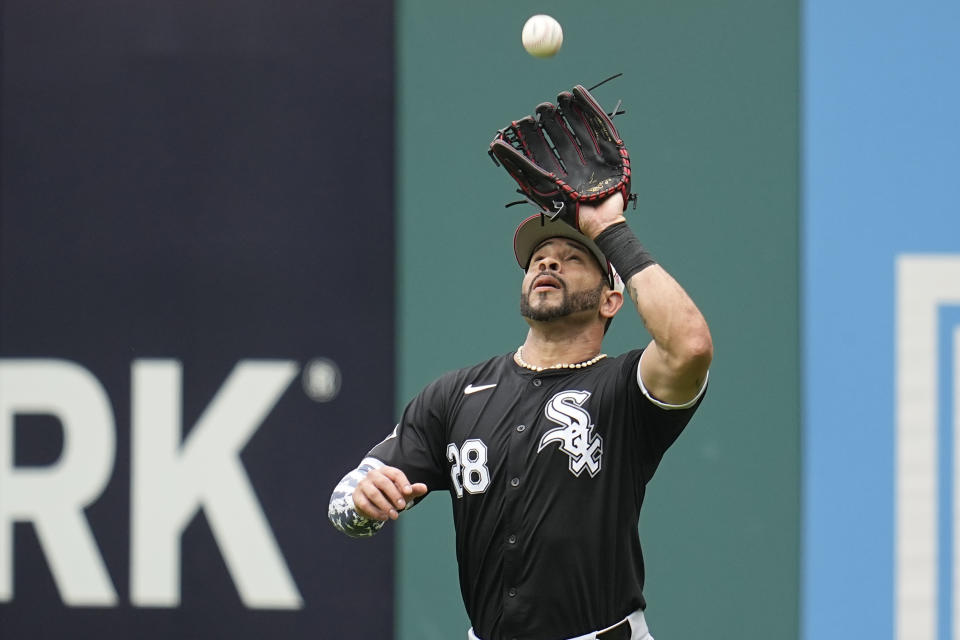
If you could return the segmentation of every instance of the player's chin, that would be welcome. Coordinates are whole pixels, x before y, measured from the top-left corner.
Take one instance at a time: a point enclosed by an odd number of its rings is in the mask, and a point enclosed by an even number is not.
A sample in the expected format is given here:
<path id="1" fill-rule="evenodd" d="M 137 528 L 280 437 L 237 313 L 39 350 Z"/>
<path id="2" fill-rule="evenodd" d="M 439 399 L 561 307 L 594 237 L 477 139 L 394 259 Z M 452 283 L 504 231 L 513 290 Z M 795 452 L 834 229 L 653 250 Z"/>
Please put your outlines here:
<path id="1" fill-rule="evenodd" d="M 540 312 L 552 308 L 558 307 L 559 303 L 544 299 L 543 297 L 536 295 L 531 295 L 521 299 L 521 311 Z"/>
<path id="2" fill-rule="evenodd" d="M 564 315 L 566 302 L 565 297 L 562 292 L 558 290 L 561 295 L 552 295 L 553 290 L 540 293 L 534 293 L 521 295 L 520 304 L 520 312 L 522 316 L 530 320 L 541 321 L 549 321 Z"/>
<path id="3" fill-rule="evenodd" d="M 521 315 L 530 321 L 543 322 L 551 322 L 567 315 L 562 305 L 529 305 L 521 309 Z"/>

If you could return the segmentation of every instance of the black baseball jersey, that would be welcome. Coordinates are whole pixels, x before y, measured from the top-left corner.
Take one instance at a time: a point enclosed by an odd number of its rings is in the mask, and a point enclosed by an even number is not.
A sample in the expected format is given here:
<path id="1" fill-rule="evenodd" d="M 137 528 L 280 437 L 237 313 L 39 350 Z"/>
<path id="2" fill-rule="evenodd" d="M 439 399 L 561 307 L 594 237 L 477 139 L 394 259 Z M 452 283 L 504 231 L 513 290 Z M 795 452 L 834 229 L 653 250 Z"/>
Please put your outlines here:
<path id="1" fill-rule="evenodd" d="M 450 373 L 431 383 L 408 405 L 396 430 L 368 454 L 405 472 L 411 482 L 424 482 L 431 491 L 447 489 L 452 497 L 461 592 L 475 632 L 483 640 L 519 639 L 544 640 L 572 637 L 609 626 L 644 605 L 644 567 L 637 526 L 646 487 L 667 448 L 674 442 L 697 408 L 703 394 L 686 408 L 666 409 L 652 402 L 640 389 L 636 376 L 641 349 L 579 369 L 532 371 L 516 365 L 511 353 Z"/>

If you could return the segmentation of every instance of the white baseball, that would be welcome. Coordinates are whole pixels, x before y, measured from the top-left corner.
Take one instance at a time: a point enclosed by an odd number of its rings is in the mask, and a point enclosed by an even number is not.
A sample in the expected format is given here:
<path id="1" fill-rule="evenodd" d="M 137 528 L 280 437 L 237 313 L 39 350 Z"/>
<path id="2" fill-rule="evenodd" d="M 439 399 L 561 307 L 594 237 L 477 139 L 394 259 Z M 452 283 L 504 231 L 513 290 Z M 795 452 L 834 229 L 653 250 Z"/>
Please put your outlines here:
<path id="1" fill-rule="evenodd" d="M 543 58 L 553 56 L 560 49 L 563 39 L 563 34 L 561 26 L 554 18 L 548 15 L 538 14 L 528 19 L 522 30 L 522 43 L 527 52 L 534 56 Z"/>

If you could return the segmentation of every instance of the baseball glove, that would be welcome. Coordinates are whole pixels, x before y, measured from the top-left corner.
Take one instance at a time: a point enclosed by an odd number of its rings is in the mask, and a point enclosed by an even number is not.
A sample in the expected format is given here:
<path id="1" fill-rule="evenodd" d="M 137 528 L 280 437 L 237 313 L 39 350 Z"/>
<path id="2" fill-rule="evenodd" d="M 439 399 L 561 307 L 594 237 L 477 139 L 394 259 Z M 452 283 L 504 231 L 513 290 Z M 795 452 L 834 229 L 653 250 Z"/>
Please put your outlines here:
<path id="1" fill-rule="evenodd" d="M 630 164 L 628 152 L 608 115 L 584 87 L 578 84 L 571 92 L 563 91 L 557 97 L 557 105 L 542 103 L 536 107 L 535 117 L 527 116 L 500 130 L 490 145 L 490 155 L 498 165 L 502 165 L 519 185 L 522 194 L 552 219 L 559 218 L 579 230 L 579 211 L 581 203 L 596 203 L 618 191 L 622 193 L 625 207 L 630 198 Z"/>

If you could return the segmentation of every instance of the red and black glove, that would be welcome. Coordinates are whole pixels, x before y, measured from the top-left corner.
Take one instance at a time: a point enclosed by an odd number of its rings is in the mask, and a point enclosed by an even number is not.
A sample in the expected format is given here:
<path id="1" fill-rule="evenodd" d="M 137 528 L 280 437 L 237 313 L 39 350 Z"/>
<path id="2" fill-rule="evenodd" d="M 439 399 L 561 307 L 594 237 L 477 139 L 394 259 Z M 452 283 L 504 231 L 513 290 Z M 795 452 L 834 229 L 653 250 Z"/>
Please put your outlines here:
<path id="1" fill-rule="evenodd" d="M 490 154 L 516 180 L 522 193 L 552 219 L 559 218 L 579 230 L 579 209 L 581 203 L 597 203 L 618 191 L 622 193 L 625 207 L 630 198 L 630 167 L 629 154 L 609 116 L 583 86 L 577 84 L 571 92 L 562 92 L 557 97 L 557 105 L 542 103 L 536 107 L 535 117 L 527 116 L 500 130 L 490 145 Z"/>

